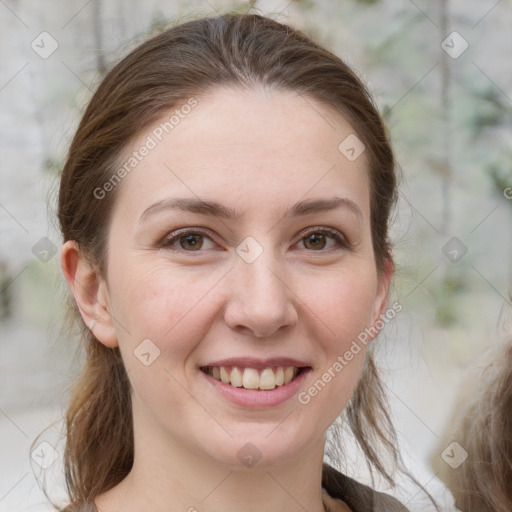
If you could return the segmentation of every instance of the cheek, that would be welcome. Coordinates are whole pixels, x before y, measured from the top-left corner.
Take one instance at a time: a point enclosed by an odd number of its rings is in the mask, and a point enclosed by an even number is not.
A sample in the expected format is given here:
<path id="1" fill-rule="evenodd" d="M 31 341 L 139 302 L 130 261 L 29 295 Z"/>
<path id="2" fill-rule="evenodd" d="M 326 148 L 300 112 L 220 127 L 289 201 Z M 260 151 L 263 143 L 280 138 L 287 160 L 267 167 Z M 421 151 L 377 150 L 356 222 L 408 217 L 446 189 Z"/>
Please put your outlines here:
<path id="1" fill-rule="evenodd" d="M 133 265 L 131 270 L 118 268 L 117 275 L 111 277 L 118 284 L 112 292 L 112 308 L 124 329 L 118 329 L 119 344 L 132 350 L 143 340 L 149 338 L 159 349 L 162 355 L 173 355 L 182 354 L 201 339 L 208 327 L 209 321 L 213 313 L 214 304 L 207 298 L 219 277 L 208 275 L 195 276 L 193 271 L 175 272 L 164 265 L 152 264 L 151 266 Z"/>
<path id="2" fill-rule="evenodd" d="M 178 273 L 157 264 L 137 272 L 119 268 L 116 276 L 112 275 L 112 281 L 118 285 L 112 291 L 112 304 L 116 317 L 123 326 L 117 328 L 120 349 L 126 369 L 139 405 L 143 404 L 153 411 L 161 409 L 162 404 L 172 404 L 172 415 L 180 415 L 184 402 L 182 386 L 186 379 L 186 364 L 189 357 L 204 338 L 209 330 L 215 307 L 214 301 L 208 300 L 209 294 L 218 278 L 207 277 L 203 276 L 199 279 L 182 272 Z"/>
<path id="3" fill-rule="evenodd" d="M 317 324 L 323 325 L 330 345 L 340 350 L 354 339 L 362 331 L 370 325 L 377 288 L 377 280 L 374 268 L 356 268 L 352 267 L 323 278 L 316 282 L 315 286 L 308 286 L 304 293 L 304 301 L 308 307 L 318 318 Z"/>
<path id="4" fill-rule="evenodd" d="M 356 387 L 364 367 L 367 345 L 359 340 L 358 336 L 370 325 L 377 286 L 377 279 L 374 265 L 360 265 L 348 267 L 321 279 L 312 279 L 309 283 L 315 282 L 315 286 L 310 285 L 304 288 L 303 294 L 305 306 L 304 312 L 309 317 L 314 328 L 312 335 L 321 347 L 325 356 L 316 375 L 316 379 L 298 398 L 300 403 L 306 406 L 306 410 L 311 411 L 310 407 L 317 408 L 315 414 L 324 418 L 326 429 L 346 406 Z M 329 408 L 325 409 L 325 403 L 332 404 Z"/>

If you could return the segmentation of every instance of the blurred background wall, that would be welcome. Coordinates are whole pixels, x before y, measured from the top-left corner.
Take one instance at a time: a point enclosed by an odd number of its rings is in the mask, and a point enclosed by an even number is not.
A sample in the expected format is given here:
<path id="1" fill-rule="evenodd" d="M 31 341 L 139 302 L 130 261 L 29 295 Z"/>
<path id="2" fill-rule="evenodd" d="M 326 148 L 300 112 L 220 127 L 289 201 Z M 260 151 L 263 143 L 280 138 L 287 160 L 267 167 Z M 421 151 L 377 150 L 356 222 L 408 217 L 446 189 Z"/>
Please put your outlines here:
<path id="1" fill-rule="evenodd" d="M 59 239 L 54 216 L 57 177 L 82 111 L 107 67 L 148 36 L 168 23 L 233 9 L 244 11 L 250 6 L 303 30 L 346 60 L 367 82 L 388 125 L 403 178 L 392 231 L 397 269 L 392 300 L 398 300 L 404 308 L 380 338 L 379 354 L 405 456 L 419 482 L 446 503 L 450 503 L 429 462 L 436 457 L 449 462 L 438 446 L 462 373 L 486 349 L 511 332 L 512 208 L 512 0 L 264 0 L 249 2 L 209 0 L 186 1 L 178 0 L 92 0 L 72 1 L 0 0 L 0 512 L 51 510 L 38 487 L 33 469 L 41 470 L 29 448 L 38 433 L 55 449 L 57 469 L 63 449 L 58 424 L 67 397 L 65 388 L 80 366 L 74 355 L 77 340 L 61 337 L 63 283 L 58 262 Z M 427 510 L 412 487 L 405 485 L 405 500 L 413 510 Z M 49 476 L 55 497 L 63 493 L 57 470 Z M 352 471 L 368 478 L 356 461 Z"/>

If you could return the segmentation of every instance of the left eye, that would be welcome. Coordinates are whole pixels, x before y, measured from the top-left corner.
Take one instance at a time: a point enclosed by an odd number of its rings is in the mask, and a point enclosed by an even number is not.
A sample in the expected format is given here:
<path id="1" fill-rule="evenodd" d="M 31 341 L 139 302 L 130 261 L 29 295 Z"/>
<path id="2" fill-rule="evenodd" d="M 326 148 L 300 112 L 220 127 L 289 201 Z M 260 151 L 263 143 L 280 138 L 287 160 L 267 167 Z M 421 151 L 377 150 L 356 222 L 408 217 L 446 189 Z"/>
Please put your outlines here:
<path id="1" fill-rule="evenodd" d="M 337 246 L 340 247 L 346 247 L 347 243 L 343 236 L 336 231 L 323 229 L 321 230 L 311 231 L 304 236 L 299 243 L 303 243 L 305 248 L 309 250 L 318 251 L 325 249 L 329 249 Z"/>

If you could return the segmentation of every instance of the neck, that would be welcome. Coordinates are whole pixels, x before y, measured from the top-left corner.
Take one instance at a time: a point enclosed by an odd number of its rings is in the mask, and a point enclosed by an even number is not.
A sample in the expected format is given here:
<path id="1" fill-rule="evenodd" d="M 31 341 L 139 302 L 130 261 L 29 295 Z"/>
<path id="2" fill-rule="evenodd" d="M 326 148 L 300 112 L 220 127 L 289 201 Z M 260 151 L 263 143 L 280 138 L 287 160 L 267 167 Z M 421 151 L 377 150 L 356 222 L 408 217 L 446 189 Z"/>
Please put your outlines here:
<path id="1" fill-rule="evenodd" d="M 305 510 L 309 512 L 324 512 L 321 491 L 322 464 L 324 449 L 324 438 L 319 440 L 293 458 L 249 467 L 227 465 L 169 440 L 169 436 L 157 436 L 138 435 L 135 427 L 135 451 L 134 462 L 131 472 L 120 484 L 95 499 L 98 512 L 139 512 L 146 509 L 155 512 L 185 511 L 190 512 L 211 512 L 221 510 L 225 512 L 254 512 L 264 510 L 270 512 Z M 143 444 L 142 439 L 150 440 Z"/>

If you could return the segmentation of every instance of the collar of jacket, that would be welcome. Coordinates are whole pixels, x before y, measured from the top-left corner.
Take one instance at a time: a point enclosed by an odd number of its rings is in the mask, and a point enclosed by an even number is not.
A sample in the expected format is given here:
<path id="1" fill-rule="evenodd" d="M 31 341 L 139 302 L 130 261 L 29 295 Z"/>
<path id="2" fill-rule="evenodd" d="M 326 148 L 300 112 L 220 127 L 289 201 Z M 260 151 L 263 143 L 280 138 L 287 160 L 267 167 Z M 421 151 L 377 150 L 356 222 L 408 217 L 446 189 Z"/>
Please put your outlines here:
<path id="1" fill-rule="evenodd" d="M 378 492 L 365 485 L 358 482 L 344 475 L 329 465 L 324 462 L 322 473 L 322 485 L 331 497 L 343 500 L 353 512 L 410 512 L 404 505 L 394 498 L 386 494 Z"/>

